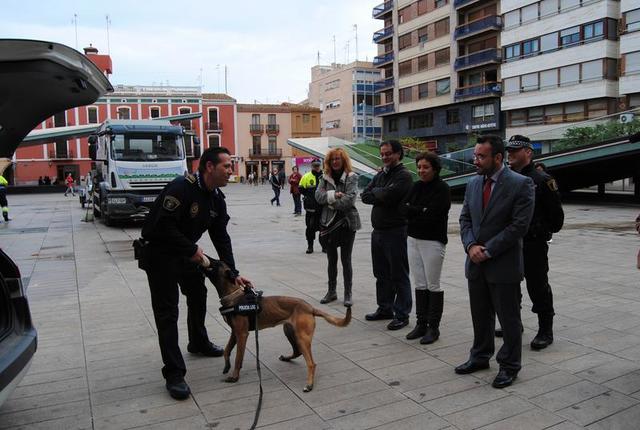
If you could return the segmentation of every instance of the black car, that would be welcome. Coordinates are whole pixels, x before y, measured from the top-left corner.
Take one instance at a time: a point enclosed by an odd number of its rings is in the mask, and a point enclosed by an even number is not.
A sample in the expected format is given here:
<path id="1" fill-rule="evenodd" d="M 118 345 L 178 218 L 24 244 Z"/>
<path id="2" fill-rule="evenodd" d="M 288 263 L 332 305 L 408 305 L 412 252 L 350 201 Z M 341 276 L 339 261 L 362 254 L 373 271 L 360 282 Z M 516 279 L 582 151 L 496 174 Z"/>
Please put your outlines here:
<path id="1" fill-rule="evenodd" d="M 47 118 L 55 114 L 77 106 L 92 104 L 103 94 L 113 90 L 105 75 L 84 55 L 66 46 L 52 42 L 9 39 L 0 39 L 0 175 L 10 163 L 15 150 L 31 130 Z M 0 244 L 0 405 L 3 403 L 27 371 L 36 350 L 37 334 L 32 322 L 28 302 L 19 269 L 9 256 L 10 250 L 2 249 Z"/>

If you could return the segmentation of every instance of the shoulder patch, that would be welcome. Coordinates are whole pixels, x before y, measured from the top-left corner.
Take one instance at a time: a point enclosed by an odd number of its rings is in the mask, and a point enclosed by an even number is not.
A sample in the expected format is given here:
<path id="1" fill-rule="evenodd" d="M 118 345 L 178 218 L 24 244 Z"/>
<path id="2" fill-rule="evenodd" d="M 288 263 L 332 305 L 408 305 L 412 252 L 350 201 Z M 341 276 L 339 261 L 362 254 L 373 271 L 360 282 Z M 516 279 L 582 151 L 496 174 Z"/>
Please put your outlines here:
<path id="1" fill-rule="evenodd" d="M 167 210 L 172 212 L 176 210 L 180 205 L 182 203 L 175 197 L 170 195 L 166 195 L 164 199 L 163 204 L 163 208 Z"/>
<path id="2" fill-rule="evenodd" d="M 551 178 L 546 181 L 546 183 L 547 185 L 550 190 L 555 192 L 558 191 L 558 187 L 556 182 L 555 179 Z"/>
<path id="3" fill-rule="evenodd" d="M 195 176 L 191 174 L 189 174 L 185 176 L 185 178 L 188 182 L 193 184 L 196 183 L 197 180 Z"/>
<path id="4" fill-rule="evenodd" d="M 194 218 L 198 215 L 199 211 L 199 206 L 197 202 L 195 202 L 191 205 L 190 210 L 190 214 L 192 218 Z"/>

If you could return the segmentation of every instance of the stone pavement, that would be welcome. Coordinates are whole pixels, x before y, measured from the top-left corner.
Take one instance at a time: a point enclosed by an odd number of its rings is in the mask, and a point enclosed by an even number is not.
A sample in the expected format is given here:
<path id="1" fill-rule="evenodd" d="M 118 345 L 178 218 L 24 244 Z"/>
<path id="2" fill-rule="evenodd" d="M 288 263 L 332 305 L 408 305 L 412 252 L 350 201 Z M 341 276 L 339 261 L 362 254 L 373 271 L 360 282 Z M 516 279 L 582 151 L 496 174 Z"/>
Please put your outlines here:
<path id="1" fill-rule="evenodd" d="M 567 223 L 550 246 L 552 284 L 556 307 L 555 344 L 537 353 L 527 347 L 538 324 L 526 296 L 523 305 L 523 369 L 513 387 L 498 391 L 489 385 L 498 367 L 466 376 L 455 375 L 452 367 L 465 361 L 473 338 L 463 266 L 464 254 L 457 233 L 459 203 L 450 212 L 450 233 L 443 277 L 445 304 L 441 340 L 427 347 L 403 339 L 411 327 L 395 332 L 386 331 L 384 322 L 366 322 L 363 314 L 375 310 L 375 291 L 370 262 L 369 235 L 369 208 L 359 205 L 364 226 L 356 237 L 354 253 L 354 321 L 341 330 L 319 319 L 312 349 L 318 365 L 314 392 L 302 393 L 306 371 L 303 359 L 287 364 L 276 358 L 291 348 L 279 328 L 261 331 L 261 354 L 265 393 L 260 425 L 264 429 L 555 429 L 640 429 L 640 273 L 634 266 L 640 239 L 632 227 L 639 207 L 566 205 Z M 133 260 L 131 241 L 139 235 L 139 226 L 131 225 L 109 228 L 100 223 L 85 223 L 77 198 L 54 195 L 10 196 L 12 222 L 0 225 L 0 244 L 18 263 L 26 280 L 33 319 L 38 329 L 39 346 L 29 373 L 0 410 L 0 429 L 114 429 L 137 428 L 170 429 L 247 429 L 252 421 L 258 390 L 252 335 L 238 384 L 222 383 L 222 359 L 195 357 L 186 353 L 186 309 L 181 301 L 181 339 L 193 396 L 182 403 L 171 399 L 165 391 L 146 277 Z M 326 289 L 326 259 L 323 253 L 304 255 L 304 217 L 293 218 L 290 194 L 283 192 L 283 208 L 269 206 L 270 187 L 237 185 L 226 188 L 232 219 L 230 227 L 239 269 L 267 294 L 295 295 L 340 316 L 345 308 L 337 301 L 326 307 L 318 303 Z M 207 323 L 211 338 L 224 344 L 230 331 L 217 312 L 218 302 L 214 292 L 210 297 Z M 214 252 L 206 235 L 201 242 L 206 251 Z"/>

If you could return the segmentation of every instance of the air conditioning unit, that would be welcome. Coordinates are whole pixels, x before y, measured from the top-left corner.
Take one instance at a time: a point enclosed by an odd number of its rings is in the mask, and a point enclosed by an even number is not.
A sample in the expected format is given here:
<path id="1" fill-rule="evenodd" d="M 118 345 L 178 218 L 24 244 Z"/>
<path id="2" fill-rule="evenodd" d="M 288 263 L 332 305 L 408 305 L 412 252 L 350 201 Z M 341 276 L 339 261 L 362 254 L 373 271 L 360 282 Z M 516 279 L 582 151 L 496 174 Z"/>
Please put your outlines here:
<path id="1" fill-rule="evenodd" d="M 619 117 L 619 122 L 622 124 L 627 124 L 633 121 L 634 119 L 634 114 L 632 113 L 624 113 L 626 114 L 621 114 Z"/>

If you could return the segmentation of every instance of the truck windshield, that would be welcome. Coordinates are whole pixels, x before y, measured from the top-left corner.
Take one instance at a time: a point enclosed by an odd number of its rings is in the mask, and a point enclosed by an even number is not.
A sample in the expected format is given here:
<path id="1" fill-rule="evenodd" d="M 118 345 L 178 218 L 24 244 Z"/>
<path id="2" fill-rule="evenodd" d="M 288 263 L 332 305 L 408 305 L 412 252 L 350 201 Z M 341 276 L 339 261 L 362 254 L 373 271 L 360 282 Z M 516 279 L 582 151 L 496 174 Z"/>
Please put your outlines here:
<path id="1" fill-rule="evenodd" d="M 129 133 L 127 134 L 117 134 L 112 136 L 111 155 L 113 160 L 132 161 L 163 161 L 180 160 L 184 159 L 184 155 L 182 141 L 182 136 L 171 134 L 139 133 Z"/>

